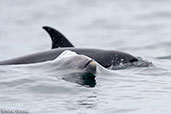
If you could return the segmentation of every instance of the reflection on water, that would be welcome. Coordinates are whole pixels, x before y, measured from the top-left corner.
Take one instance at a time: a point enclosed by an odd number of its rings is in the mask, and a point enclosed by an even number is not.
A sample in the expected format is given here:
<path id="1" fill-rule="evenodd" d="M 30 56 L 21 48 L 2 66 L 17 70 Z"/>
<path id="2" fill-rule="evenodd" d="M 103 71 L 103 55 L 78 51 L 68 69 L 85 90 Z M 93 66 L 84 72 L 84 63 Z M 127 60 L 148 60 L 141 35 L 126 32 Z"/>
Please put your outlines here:
<path id="1" fill-rule="evenodd" d="M 84 72 L 82 73 L 73 73 L 63 77 L 63 79 L 67 81 L 76 83 L 87 87 L 95 87 L 96 83 L 95 76 L 96 78 L 95 74 Z"/>

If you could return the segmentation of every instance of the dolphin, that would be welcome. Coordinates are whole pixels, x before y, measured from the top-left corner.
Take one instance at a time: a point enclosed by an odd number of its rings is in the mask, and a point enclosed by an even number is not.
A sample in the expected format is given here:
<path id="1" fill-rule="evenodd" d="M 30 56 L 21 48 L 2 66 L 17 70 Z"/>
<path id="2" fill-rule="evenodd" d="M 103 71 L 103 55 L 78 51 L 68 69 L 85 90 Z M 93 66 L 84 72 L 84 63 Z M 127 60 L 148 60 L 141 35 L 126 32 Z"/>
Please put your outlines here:
<path id="1" fill-rule="evenodd" d="M 84 72 L 91 73 L 95 74 L 97 70 L 98 64 L 96 64 L 96 62 L 92 59 L 84 55 L 81 55 L 76 53 L 69 50 L 67 50 L 63 51 L 56 59 L 50 61 L 42 62 L 35 64 L 30 64 L 26 65 L 26 64 L 17 65 L 17 67 L 29 68 L 34 69 L 43 69 L 43 71 L 60 70 L 69 70 L 74 71 L 72 70 Z M 16 66 L 15 64 L 14 68 Z"/>
<path id="2" fill-rule="evenodd" d="M 60 69 L 65 70 L 63 69 L 70 70 L 81 70 L 91 73 L 96 73 L 97 67 L 97 65 L 95 61 L 88 57 L 84 55 L 80 55 L 76 53 L 69 50 L 66 50 L 62 52 L 56 59 L 52 61 L 48 61 L 46 65 L 45 64 L 45 68 L 52 68 L 52 67 L 59 70 Z"/>
<path id="3" fill-rule="evenodd" d="M 43 29 L 47 31 L 49 34 L 51 38 L 52 42 L 52 49 L 50 50 L 40 52 L 15 58 L 2 61 L 0 61 L 0 65 L 12 65 L 23 64 L 27 64 L 43 62 L 51 60 L 53 60 L 59 56 L 60 54 L 66 50 L 69 50 L 77 53 L 78 54 L 84 55 L 90 57 L 104 67 L 107 68 L 118 65 L 136 62 L 139 60 L 137 58 L 127 53 L 119 51 L 111 50 L 96 49 L 90 48 L 77 48 L 62 34 L 58 31 L 53 28 L 46 26 L 44 26 Z"/>
<path id="4" fill-rule="evenodd" d="M 78 54 L 69 50 L 66 50 L 62 52 L 56 59 L 44 62 L 37 63 L 35 64 L 27 64 L 13 65 L 9 67 L 23 69 L 28 71 L 35 72 L 44 71 L 42 72 L 53 74 L 56 76 L 56 73 L 61 75 L 59 76 L 61 76 L 63 80 L 70 82 L 75 83 L 88 87 L 94 87 L 96 84 L 96 79 L 95 81 L 96 75 L 97 74 L 99 74 L 101 69 L 98 69 L 102 67 L 96 62 L 87 56 Z"/>

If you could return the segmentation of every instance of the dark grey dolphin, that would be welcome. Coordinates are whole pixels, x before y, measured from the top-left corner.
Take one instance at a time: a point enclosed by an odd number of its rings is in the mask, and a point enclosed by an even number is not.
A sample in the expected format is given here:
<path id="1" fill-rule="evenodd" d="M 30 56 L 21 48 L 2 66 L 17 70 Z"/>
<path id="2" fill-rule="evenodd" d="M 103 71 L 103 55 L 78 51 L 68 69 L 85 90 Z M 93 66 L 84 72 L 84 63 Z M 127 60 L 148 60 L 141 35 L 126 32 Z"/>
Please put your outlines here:
<path id="1" fill-rule="evenodd" d="M 43 27 L 49 34 L 51 36 L 52 42 L 52 50 L 45 51 L 33 54 L 20 57 L 3 61 L 0 61 L 0 65 L 5 65 L 24 64 L 28 64 L 33 63 L 44 62 L 49 60 L 53 60 L 59 56 L 62 52 L 66 50 L 70 50 L 79 54 L 85 55 L 93 59 L 106 68 L 113 66 L 115 66 L 121 64 L 130 63 L 138 61 L 139 60 L 135 57 L 129 54 L 123 52 L 111 50 L 94 49 L 84 48 L 74 48 L 72 44 L 59 32 L 52 28 L 48 27 Z M 58 48 L 58 47 L 62 47 L 63 48 Z"/>

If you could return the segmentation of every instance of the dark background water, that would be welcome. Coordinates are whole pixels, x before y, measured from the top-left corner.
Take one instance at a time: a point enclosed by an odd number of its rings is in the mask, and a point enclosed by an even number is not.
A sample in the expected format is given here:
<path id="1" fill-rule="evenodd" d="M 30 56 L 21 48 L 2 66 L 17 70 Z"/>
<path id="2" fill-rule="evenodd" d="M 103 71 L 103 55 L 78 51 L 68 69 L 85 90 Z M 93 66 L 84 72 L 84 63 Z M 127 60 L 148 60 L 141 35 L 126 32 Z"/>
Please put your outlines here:
<path id="1" fill-rule="evenodd" d="M 154 66 L 146 68 L 133 68 L 115 71 L 113 74 L 107 75 L 99 74 L 96 78 L 96 86 L 93 88 L 86 87 L 81 85 L 64 80 L 61 73 L 51 72 L 46 72 L 38 70 L 30 70 L 21 68 L 7 67 L 0 67 L 0 109 L 6 109 L 13 110 L 17 109 L 22 110 L 27 110 L 31 113 L 38 113 L 43 114 L 47 113 L 54 114 L 69 114 L 105 114 L 118 114 L 142 114 L 146 113 L 155 114 L 170 114 L 171 96 L 170 98 L 171 88 L 170 82 L 171 78 L 171 64 L 171 51 L 170 53 L 171 45 L 171 6 L 171 1 L 167 0 L 100 0 L 67 0 L 57 1 L 53 0 L 49 1 L 35 0 L 0 0 L 0 58 L 1 60 L 50 49 L 51 45 L 50 39 L 46 32 L 40 27 L 47 25 L 54 27 L 60 31 L 77 47 L 83 47 L 109 49 L 124 51 L 133 55 L 143 57 L 149 61 L 153 62 Z"/>

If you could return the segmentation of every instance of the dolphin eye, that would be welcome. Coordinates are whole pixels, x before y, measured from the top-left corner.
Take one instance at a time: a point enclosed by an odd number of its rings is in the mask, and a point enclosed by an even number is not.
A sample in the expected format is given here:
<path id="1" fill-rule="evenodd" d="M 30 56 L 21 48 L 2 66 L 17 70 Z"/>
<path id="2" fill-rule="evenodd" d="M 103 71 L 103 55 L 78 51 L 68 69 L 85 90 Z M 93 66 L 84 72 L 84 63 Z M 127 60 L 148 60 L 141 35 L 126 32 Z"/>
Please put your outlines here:
<path id="1" fill-rule="evenodd" d="M 130 62 L 135 62 L 139 60 L 135 58 L 133 59 L 131 59 Z"/>

